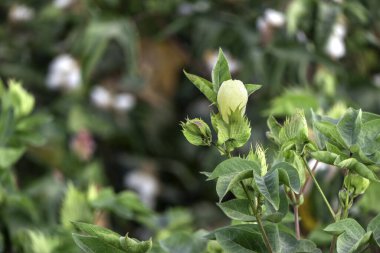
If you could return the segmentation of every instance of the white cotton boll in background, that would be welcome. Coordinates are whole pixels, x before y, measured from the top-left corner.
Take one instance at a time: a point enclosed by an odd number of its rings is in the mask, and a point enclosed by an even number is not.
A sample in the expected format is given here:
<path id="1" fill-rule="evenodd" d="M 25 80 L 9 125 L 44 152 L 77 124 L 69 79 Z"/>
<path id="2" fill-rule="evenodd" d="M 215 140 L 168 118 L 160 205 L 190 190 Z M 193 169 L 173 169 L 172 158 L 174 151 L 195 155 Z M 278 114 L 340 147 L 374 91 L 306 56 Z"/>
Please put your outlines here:
<path id="1" fill-rule="evenodd" d="M 318 162 L 318 164 L 314 171 L 316 172 L 319 171 L 324 171 L 328 169 L 329 167 L 329 165 L 321 162 Z M 314 159 L 312 159 L 308 161 L 308 165 L 310 169 L 313 169 L 314 165 L 315 167 L 316 160 Z"/>
<path id="2" fill-rule="evenodd" d="M 9 19 L 14 22 L 24 22 L 29 21 L 32 19 L 33 19 L 35 13 L 33 9 L 25 5 L 16 5 L 12 6 L 9 12 Z"/>
<path id="3" fill-rule="evenodd" d="M 256 26 L 258 30 L 258 31 L 262 32 L 267 30 L 269 27 L 268 23 L 266 21 L 263 17 L 261 17 L 257 19 Z"/>
<path id="4" fill-rule="evenodd" d="M 115 110 L 122 111 L 127 111 L 133 108 L 136 103 L 136 99 L 132 94 L 126 93 L 122 93 L 115 95 L 115 96 L 113 100 L 113 106 Z"/>
<path id="5" fill-rule="evenodd" d="M 285 17 L 283 13 L 272 9 L 266 9 L 264 15 L 265 21 L 272 26 L 277 27 L 282 27 L 285 23 Z"/>
<path id="6" fill-rule="evenodd" d="M 375 87 L 380 88 L 380 73 L 378 73 L 374 75 L 373 78 L 373 83 Z"/>
<path id="7" fill-rule="evenodd" d="M 63 54 L 56 57 L 49 66 L 49 70 L 46 82 L 47 86 L 52 89 L 62 88 L 63 89 L 72 90 L 76 89 L 80 86 L 81 82 L 81 74 L 80 69 L 78 64 L 74 58 L 67 54 Z"/>
<path id="8" fill-rule="evenodd" d="M 339 37 L 344 38 L 346 34 L 346 26 L 340 23 L 336 23 L 333 27 L 332 31 L 332 35 Z"/>
<path id="9" fill-rule="evenodd" d="M 139 194 L 141 201 L 147 205 L 148 206 L 152 208 L 155 206 L 155 200 L 159 190 L 159 185 L 155 177 L 147 172 L 136 170 L 126 175 L 126 176 L 124 180 L 126 186 L 134 190 Z"/>
<path id="10" fill-rule="evenodd" d="M 54 0 L 53 5 L 58 8 L 60 9 L 64 9 L 70 7 L 74 2 L 74 0 Z"/>
<path id="11" fill-rule="evenodd" d="M 335 59 L 337 59 L 341 58 L 345 55 L 346 51 L 345 45 L 344 43 L 344 39 L 338 36 L 333 35 L 329 35 L 331 36 L 329 37 L 325 47 L 325 52 L 331 57 Z"/>
<path id="12" fill-rule="evenodd" d="M 97 107 L 102 108 L 107 108 L 111 105 L 112 101 L 112 96 L 110 92 L 106 89 L 100 86 L 95 86 L 92 90 L 90 95 L 92 103 L 96 105 Z"/>

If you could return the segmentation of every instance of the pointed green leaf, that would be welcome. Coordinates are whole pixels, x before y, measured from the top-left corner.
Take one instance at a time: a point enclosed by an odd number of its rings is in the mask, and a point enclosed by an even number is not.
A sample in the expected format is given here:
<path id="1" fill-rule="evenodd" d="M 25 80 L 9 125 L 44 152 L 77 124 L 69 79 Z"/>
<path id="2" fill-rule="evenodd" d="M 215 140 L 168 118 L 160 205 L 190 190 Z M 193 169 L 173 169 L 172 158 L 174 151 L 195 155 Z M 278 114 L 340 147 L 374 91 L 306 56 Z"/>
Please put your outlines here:
<path id="1" fill-rule="evenodd" d="M 362 117 L 362 111 L 360 110 L 355 110 L 351 108 L 350 107 L 339 121 L 337 125 L 337 129 L 347 147 L 350 147 L 356 143 L 358 139 L 361 130 L 362 124 L 361 115 Z"/>
<path id="2" fill-rule="evenodd" d="M 379 214 L 374 218 L 372 219 L 368 225 L 367 230 L 368 232 L 371 231 L 373 235 L 373 238 L 379 247 L 380 247 L 380 214 Z"/>
<path id="3" fill-rule="evenodd" d="M 124 251 L 105 242 L 94 236 L 89 236 L 73 233 L 72 235 L 75 242 L 84 252 L 89 253 L 103 253 L 107 252 L 118 253 L 125 253 Z"/>
<path id="4" fill-rule="evenodd" d="M 358 162 L 355 158 L 350 158 L 345 160 L 337 162 L 335 165 L 341 168 L 346 168 L 350 170 L 352 170 L 363 177 L 375 182 L 380 182 L 380 181 L 374 172 L 368 167 L 362 163 Z"/>
<path id="5" fill-rule="evenodd" d="M 336 222 L 328 226 L 324 229 L 325 231 L 335 235 L 339 235 L 337 242 L 337 252 L 340 253 L 357 252 L 356 250 L 362 246 L 367 243 L 372 233 L 366 233 L 359 223 L 355 219 L 348 218 Z"/>
<path id="6" fill-rule="evenodd" d="M 253 176 L 253 173 L 258 174 L 260 174 L 260 168 L 257 162 L 247 160 L 237 157 L 235 157 L 224 161 L 219 164 L 211 174 L 208 180 L 212 180 L 218 177 L 225 176 L 231 176 L 247 171 L 253 171 L 252 174 Z"/>
<path id="7" fill-rule="evenodd" d="M 272 205 L 277 211 L 279 208 L 280 199 L 279 196 L 279 179 L 278 170 L 273 170 L 269 172 L 263 177 L 259 176 L 258 175 L 254 177 L 254 180 L 256 184 L 257 188 L 267 201 L 272 204 Z"/>
<path id="8" fill-rule="evenodd" d="M 256 219 L 251 210 L 249 200 L 247 199 L 234 199 L 221 203 L 218 204 L 218 205 L 226 215 L 227 216 L 232 219 L 236 220 L 245 221 L 255 221 Z"/>
<path id="9" fill-rule="evenodd" d="M 217 97 L 216 93 L 213 89 L 213 87 L 212 83 L 203 78 L 200 77 L 192 74 L 190 74 L 185 71 L 184 72 L 185 74 L 190 81 L 205 95 L 210 102 L 215 103 L 216 103 L 217 99 Z"/>
<path id="10" fill-rule="evenodd" d="M 220 47 L 216 64 L 213 68 L 212 73 L 212 77 L 213 89 L 215 93 L 217 93 L 222 82 L 232 79 L 229 69 L 228 63 L 226 58 L 221 48 Z"/>
<path id="11" fill-rule="evenodd" d="M 255 92 L 255 91 L 259 90 L 262 86 L 263 85 L 253 84 L 244 84 L 247 90 L 248 93 L 248 97 L 249 96 Z"/>
<path id="12" fill-rule="evenodd" d="M 297 169 L 295 168 L 290 164 L 286 162 L 282 162 L 275 164 L 272 168 L 272 170 L 278 170 L 279 172 L 279 176 L 280 182 L 291 188 L 295 193 L 299 193 L 299 192 L 301 185 L 300 177 Z"/>

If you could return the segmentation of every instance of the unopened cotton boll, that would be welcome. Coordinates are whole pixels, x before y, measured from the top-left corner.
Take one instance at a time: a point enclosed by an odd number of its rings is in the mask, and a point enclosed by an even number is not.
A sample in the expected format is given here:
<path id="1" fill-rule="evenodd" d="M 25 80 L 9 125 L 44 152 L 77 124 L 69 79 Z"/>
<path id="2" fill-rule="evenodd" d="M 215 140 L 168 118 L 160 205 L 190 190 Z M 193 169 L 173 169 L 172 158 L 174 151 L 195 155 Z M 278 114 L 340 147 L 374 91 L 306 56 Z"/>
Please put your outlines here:
<path id="1" fill-rule="evenodd" d="M 285 23 L 285 18 L 284 14 L 278 11 L 271 9 L 266 9 L 264 15 L 265 21 L 272 26 L 277 27 L 282 27 Z"/>
<path id="2" fill-rule="evenodd" d="M 32 19 L 33 19 L 35 13 L 33 9 L 25 5 L 16 5 L 12 6 L 9 12 L 9 19 L 14 22 L 24 22 L 29 21 Z"/>
<path id="3" fill-rule="evenodd" d="M 68 90 L 73 90 L 79 87 L 82 81 L 81 76 L 80 68 L 77 62 L 74 58 L 67 54 L 63 54 L 56 57 L 49 66 L 49 70 L 46 82 L 48 87 L 52 89 L 56 89 L 60 88 Z"/>
<path id="4" fill-rule="evenodd" d="M 239 80 L 227 80 L 222 83 L 219 89 L 217 96 L 217 104 L 223 120 L 227 123 L 229 123 L 229 115 L 238 109 L 242 109 L 241 110 L 242 115 L 244 115 L 248 98 L 248 93 L 243 83 Z"/>
<path id="5" fill-rule="evenodd" d="M 345 55 L 346 51 L 345 45 L 344 43 L 344 39 L 338 36 L 333 35 L 329 35 L 331 36 L 329 37 L 325 47 L 325 52 L 331 57 L 335 59 L 337 59 L 341 58 Z"/>
<path id="6" fill-rule="evenodd" d="M 97 107 L 102 108 L 106 108 L 110 106 L 112 102 L 112 96 L 110 92 L 106 89 L 100 86 L 95 86 L 92 90 L 90 95 L 92 103 L 94 103 Z"/>
<path id="7" fill-rule="evenodd" d="M 115 110 L 122 111 L 127 111 L 133 108 L 136 102 L 136 101 L 135 97 L 131 94 L 127 93 L 121 93 L 117 95 L 116 95 L 113 100 L 113 106 Z"/>

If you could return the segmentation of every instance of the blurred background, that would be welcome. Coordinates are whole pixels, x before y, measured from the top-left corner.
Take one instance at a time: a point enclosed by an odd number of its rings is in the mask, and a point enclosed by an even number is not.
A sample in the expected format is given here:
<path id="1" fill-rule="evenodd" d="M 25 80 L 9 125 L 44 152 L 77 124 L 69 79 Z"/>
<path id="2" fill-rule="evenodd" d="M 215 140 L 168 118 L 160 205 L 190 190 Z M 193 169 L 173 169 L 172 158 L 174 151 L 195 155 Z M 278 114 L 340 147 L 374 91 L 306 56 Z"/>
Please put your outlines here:
<path id="1" fill-rule="evenodd" d="M 0 249 L 13 248 L 13 252 L 33 252 L 22 243 L 27 228 L 28 246 L 45 244 L 59 252 L 59 245 L 65 245 L 65 252 L 78 252 L 70 237 L 70 220 L 78 219 L 110 227 L 121 233 L 129 231 L 131 235 L 144 239 L 150 236 L 164 237 L 176 230 L 210 229 L 226 224 L 227 220 L 215 204 L 217 200 L 213 183 L 207 182 L 200 172 L 212 170 L 221 159 L 216 149 L 191 146 L 182 135 L 179 123 L 187 117 L 201 117 L 209 122 L 210 104 L 184 76 L 183 69 L 211 80 L 211 72 L 220 46 L 227 56 L 233 77 L 247 83 L 263 84 L 262 88 L 251 97 L 247 107 L 247 113 L 252 125 L 252 143 L 271 145 L 265 137 L 267 116 L 272 114 L 281 119 L 303 107 L 308 115 L 310 109 L 336 117 L 349 106 L 380 114 L 380 2 L 376 0 L 218 0 L 214 1 L 168 0 L 0 0 L 0 77 L 5 84 L 10 79 L 21 81 L 23 85 L 35 98 L 39 126 L 30 136 L 25 155 L 13 166 L 14 178 L 12 194 L 16 194 L 2 211 L 3 226 L 0 238 Z M 305 204 L 301 210 L 303 232 L 323 247 L 330 238 L 319 229 L 328 218 L 323 209 L 322 201 L 313 189 L 305 198 Z M 364 219 L 380 211 L 380 205 L 376 195 L 380 190 L 379 186 L 372 186 L 353 211 Z M 340 173 L 333 168 L 321 167 L 318 175 L 330 198 L 337 203 L 336 194 L 341 185 Z"/>

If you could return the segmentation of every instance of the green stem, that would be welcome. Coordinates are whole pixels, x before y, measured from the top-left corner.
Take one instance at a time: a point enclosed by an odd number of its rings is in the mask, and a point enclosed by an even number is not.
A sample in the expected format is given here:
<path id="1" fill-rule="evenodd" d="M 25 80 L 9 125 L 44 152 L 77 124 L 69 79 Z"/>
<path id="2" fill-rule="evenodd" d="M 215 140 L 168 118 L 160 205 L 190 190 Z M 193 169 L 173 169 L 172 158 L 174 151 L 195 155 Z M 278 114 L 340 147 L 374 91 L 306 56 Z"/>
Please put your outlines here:
<path id="1" fill-rule="evenodd" d="M 309 173 L 315 184 L 319 192 L 328 208 L 331 215 L 335 222 L 336 217 L 335 217 L 336 215 L 327 199 L 313 173 L 310 169 L 304 157 L 303 160 Z"/>
<path id="2" fill-rule="evenodd" d="M 261 214 L 257 209 L 262 207 L 257 207 L 255 203 L 252 199 L 246 187 L 243 182 L 240 182 L 241 185 L 250 203 L 251 208 L 255 216 L 265 244 L 267 248 L 269 253 L 273 253 L 273 250 L 270 244 L 269 239 L 264 228 L 261 218 Z"/>

